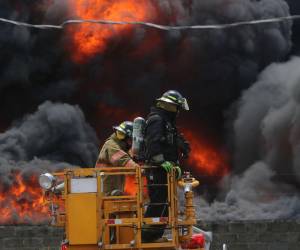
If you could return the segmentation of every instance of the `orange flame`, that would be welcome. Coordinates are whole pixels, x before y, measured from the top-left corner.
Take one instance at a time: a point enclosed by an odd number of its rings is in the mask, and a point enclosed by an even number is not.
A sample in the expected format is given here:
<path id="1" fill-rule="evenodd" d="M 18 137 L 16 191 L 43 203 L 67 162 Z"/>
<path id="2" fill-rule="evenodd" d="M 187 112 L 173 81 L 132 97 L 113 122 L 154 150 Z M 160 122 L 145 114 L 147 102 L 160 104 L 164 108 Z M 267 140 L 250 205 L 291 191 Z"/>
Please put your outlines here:
<path id="1" fill-rule="evenodd" d="M 184 136 L 189 140 L 192 150 L 189 158 L 188 163 L 192 171 L 195 171 L 196 175 L 204 176 L 217 177 L 216 179 L 220 179 L 229 173 L 229 168 L 228 159 L 227 155 L 223 152 L 219 151 L 214 147 L 202 139 L 197 135 L 189 131 L 185 131 Z M 125 188 L 125 193 L 132 195 L 136 195 L 136 186 L 134 177 L 126 177 Z M 144 193 L 148 192 L 146 186 L 144 189 Z M 144 186 L 146 183 L 146 179 L 144 179 Z"/>
<path id="2" fill-rule="evenodd" d="M 135 196 L 137 193 L 137 188 L 136 181 L 134 176 L 126 176 L 125 183 L 124 191 L 129 195 Z M 143 184 L 141 185 L 145 186 L 143 188 L 143 194 L 146 195 L 147 195 L 147 186 L 146 188 L 147 182 L 146 177 L 143 178 Z"/>
<path id="3" fill-rule="evenodd" d="M 16 224 L 37 223 L 41 223 L 47 221 L 49 217 L 48 207 L 44 205 L 43 194 L 42 190 L 38 183 L 37 176 L 31 176 L 29 180 L 24 181 L 20 173 L 15 173 L 11 175 L 15 181 L 10 187 L 6 188 L 3 183 L 0 183 L 0 207 L 1 213 L 0 220 L 0 224 Z"/>
<path id="4" fill-rule="evenodd" d="M 126 176 L 125 185 L 124 189 L 125 193 L 129 194 L 130 195 L 136 195 L 137 190 L 136 185 L 135 177 L 133 176 Z"/>
<path id="5" fill-rule="evenodd" d="M 223 152 L 217 150 L 217 149 L 195 134 L 186 130 L 184 134 L 189 141 L 191 145 L 192 150 L 188 162 L 192 169 L 194 169 L 198 174 L 211 176 L 222 177 L 228 174 L 229 170 L 228 159 L 227 155 Z"/>
<path id="6" fill-rule="evenodd" d="M 145 21 L 150 19 L 153 8 L 149 0 L 121 0 L 117 1 L 107 0 L 91 0 L 87 1 L 83 0 L 69 0 L 71 13 L 81 19 L 109 20 L 116 21 Z M 80 24 L 80 26 L 70 27 L 70 29 L 73 45 L 72 55 L 74 62 L 83 62 L 90 58 L 96 54 L 104 52 L 109 45 L 109 41 L 112 37 L 126 35 L 132 31 L 132 26 L 128 25 L 101 25 L 89 24 Z"/>

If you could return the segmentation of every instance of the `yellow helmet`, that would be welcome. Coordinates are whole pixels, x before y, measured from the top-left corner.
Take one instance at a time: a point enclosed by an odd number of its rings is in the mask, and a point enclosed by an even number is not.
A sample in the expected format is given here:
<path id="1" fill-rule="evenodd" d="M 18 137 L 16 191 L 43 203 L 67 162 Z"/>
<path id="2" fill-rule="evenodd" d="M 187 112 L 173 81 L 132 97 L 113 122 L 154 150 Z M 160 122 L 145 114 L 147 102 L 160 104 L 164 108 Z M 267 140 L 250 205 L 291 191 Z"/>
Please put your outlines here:
<path id="1" fill-rule="evenodd" d="M 117 126 L 113 126 L 113 128 L 116 132 L 119 139 L 123 139 L 127 137 L 130 138 L 132 137 L 133 127 L 133 123 L 129 121 L 125 121 L 123 122 L 119 125 Z M 123 134 L 124 136 L 121 135 Z"/>

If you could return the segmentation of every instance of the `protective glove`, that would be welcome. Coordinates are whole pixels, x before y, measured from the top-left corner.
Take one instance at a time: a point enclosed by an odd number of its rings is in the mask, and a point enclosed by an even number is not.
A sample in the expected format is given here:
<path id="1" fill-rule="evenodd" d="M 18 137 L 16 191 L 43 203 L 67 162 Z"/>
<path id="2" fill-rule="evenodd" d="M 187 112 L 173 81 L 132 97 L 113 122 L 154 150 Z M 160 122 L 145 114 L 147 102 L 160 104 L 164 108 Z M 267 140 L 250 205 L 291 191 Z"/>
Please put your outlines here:
<path id="1" fill-rule="evenodd" d="M 170 161 L 166 161 L 162 163 L 161 166 L 167 173 L 170 173 L 173 167 L 174 167 L 173 163 L 169 162 Z"/>
<path id="2" fill-rule="evenodd" d="M 175 168 L 176 174 L 175 172 L 175 176 L 177 180 L 181 179 L 182 173 L 181 168 L 178 166 L 176 166 Z"/>

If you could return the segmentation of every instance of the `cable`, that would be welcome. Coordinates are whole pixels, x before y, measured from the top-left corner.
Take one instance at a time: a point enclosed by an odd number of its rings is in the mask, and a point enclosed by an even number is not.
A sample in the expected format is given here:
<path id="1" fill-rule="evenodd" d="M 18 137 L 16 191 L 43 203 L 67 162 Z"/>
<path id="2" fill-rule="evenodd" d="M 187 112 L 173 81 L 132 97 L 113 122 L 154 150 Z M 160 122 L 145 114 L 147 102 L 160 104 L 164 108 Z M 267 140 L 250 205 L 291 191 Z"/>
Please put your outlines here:
<path id="1" fill-rule="evenodd" d="M 107 25 L 139 25 L 144 26 L 149 28 L 153 28 L 166 31 L 179 30 L 214 30 L 225 29 L 249 25 L 255 25 L 281 22 L 300 19 L 300 15 L 291 15 L 287 16 L 265 19 L 237 22 L 225 24 L 207 25 L 190 25 L 176 26 L 162 25 L 149 22 L 133 21 L 123 21 L 101 20 L 86 20 L 82 19 L 74 20 L 67 20 L 59 25 L 39 24 L 33 24 L 11 20 L 10 19 L 0 18 L 0 22 L 7 23 L 18 26 L 31 28 L 42 29 L 64 29 L 68 25 L 87 23 Z"/>

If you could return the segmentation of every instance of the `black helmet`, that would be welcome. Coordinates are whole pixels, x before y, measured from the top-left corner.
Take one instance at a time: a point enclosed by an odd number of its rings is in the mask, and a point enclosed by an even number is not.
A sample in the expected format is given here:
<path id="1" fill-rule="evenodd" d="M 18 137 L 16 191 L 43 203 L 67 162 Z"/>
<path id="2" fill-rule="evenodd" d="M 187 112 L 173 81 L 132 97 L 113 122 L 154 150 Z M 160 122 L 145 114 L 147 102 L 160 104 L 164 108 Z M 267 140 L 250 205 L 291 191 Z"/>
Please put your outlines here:
<path id="1" fill-rule="evenodd" d="M 161 101 L 174 104 L 185 110 L 189 110 L 189 106 L 187 102 L 186 98 L 184 98 L 178 91 L 172 90 L 168 90 L 170 91 L 165 92 L 162 97 L 158 98 L 157 101 Z"/>
<path id="2" fill-rule="evenodd" d="M 119 126 L 114 126 L 113 129 L 119 131 L 123 133 L 128 137 L 132 137 L 133 129 L 133 123 L 130 121 L 126 121 L 122 122 Z"/>

